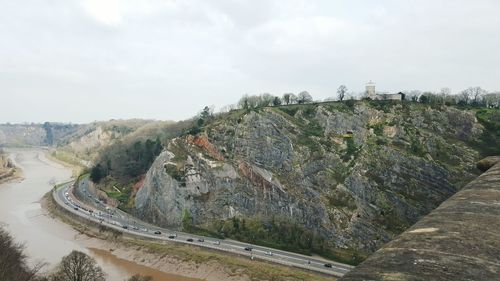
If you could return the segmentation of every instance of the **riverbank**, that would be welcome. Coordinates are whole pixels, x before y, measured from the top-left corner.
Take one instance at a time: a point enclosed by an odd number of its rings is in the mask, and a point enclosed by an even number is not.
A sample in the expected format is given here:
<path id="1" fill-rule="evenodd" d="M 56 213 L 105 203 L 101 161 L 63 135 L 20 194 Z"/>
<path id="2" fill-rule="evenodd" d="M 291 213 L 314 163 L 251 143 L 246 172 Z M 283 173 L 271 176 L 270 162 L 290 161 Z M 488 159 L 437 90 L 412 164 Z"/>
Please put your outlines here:
<path id="1" fill-rule="evenodd" d="M 167 273 L 180 275 L 210 281 L 265 280 L 285 280 L 289 281 L 300 280 L 336 280 L 330 276 L 327 276 L 294 268 L 249 259 L 240 255 L 224 253 L 212 250 L 203 249 L 195 246 L 166 242 L 159 242 L 133 237 L 97 224 L 93 224 L 67 212 L 55 203 L 50 192 L 42 199 L 42 207 L 47 210 L 54 217 L 70 225 L 80 233 L 94 238 L 88 248 L 103 251 L 107 251 L 117 257 Z"/>
<path id="2" fill-rule="evenodd" d="M 64 153 L 57 151 L 57 149 L 43 149 L 46 158 L 65 167 L 72 170 L 72 177 L 75 178 L 79 176 L 83 171 L 85 168 L 81 165 L 77 164 L 78 162 L 79 161 L 73 159 L 73 158 L 67 156 L 66 157 Z"/>
<path id="3" fill-rule="evenodd" d="M 9 156 L 4 155 L 0 155 L 2 161 L 0 161 L 1 162 L 6 161 L 8 164 L 6 168 L 5 169 L 1 169 L 1 167 L 4 165 L 0 165 L 0 180 L 0 185 L 6 183 L 16 180 L 21 180 L 23 179 L 22 170 L 14 164 L 14 160 L 9 158 Z"/>

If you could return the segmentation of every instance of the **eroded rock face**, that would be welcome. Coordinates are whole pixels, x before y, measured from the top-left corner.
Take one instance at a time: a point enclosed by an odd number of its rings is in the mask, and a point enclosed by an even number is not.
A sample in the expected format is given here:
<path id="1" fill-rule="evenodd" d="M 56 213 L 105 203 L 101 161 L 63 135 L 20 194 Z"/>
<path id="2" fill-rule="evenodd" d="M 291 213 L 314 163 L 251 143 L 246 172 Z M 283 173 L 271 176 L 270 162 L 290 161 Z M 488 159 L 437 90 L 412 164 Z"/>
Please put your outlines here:
<path id="1" fill-rule="evenodd" d="M 318 105 L 262 109 L 258 112 L 240 113 L 213 120 L 200 135 L 175 138 L 156 160 L 148 172 L 143 186 L 136 195 L 135 204 L 137 214 L 147 221 L 170 227 L 182 227 L 183 212 L 188 212 L 194 224 L 203 227 L 215 221 L 235 217 L 268 218 L 274 216 L 284 217 L 318 233 L 329 240 L 336 247 L 354 249 L 370 253 L 403 231 L 461 188 L 464 183 L 475 177 L 478 153 L 469 147 L 466 142 L 482 133 L 482 127 L 470 113 L 445 107 L 441 110 L 427 109 L 423 113 L 421 108 L 396 104 L 383 110 L 372 107 L 364 103 L 358 103 L 353 108 Z M 457 123 L 457 118 L 468 124 L 466 128 Z"/>

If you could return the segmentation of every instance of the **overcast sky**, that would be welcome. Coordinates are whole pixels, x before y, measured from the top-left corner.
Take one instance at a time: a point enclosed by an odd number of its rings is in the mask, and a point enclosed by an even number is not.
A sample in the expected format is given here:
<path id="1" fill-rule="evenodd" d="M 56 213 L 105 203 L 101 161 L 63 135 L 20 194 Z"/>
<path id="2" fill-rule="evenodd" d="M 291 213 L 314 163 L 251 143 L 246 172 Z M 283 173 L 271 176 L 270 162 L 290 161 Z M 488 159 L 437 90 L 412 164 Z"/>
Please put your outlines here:
<path id="1" fill-rule="evenodd" d="M 436 91 L 443 87 L 450 87 L 454 93 L 469 86 L 480 86 L 488 90 L 500 90 L 500 1 L 496 0 L 345 1 L 323 0 L 122 0 L 0 0 L 0 123 L 57 121 L 78 123 L 115 118 L 142 118 L 179 120 L 192 116 L 207 104 L 217 108 L 236 102 L 244 94 L 299 92 L 307 89 L 316 100 L 334 96 L 339 84 L 345 84 L 350 91 L 362 91 L 367 80 L 374 80 L 379 91 L 395 91 L 416 89 Z"/>

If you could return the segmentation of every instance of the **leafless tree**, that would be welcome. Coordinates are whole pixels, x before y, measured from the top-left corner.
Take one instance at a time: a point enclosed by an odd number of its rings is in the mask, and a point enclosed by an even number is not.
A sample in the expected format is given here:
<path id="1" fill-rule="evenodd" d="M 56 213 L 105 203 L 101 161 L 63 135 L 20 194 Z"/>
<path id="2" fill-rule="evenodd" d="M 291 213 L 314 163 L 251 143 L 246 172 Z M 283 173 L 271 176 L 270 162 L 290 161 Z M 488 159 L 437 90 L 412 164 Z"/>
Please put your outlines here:
<path id="1" fill-rule="evenodd" d="M 259 96 L 260 99 L 258 103 L 258 107 L 266 107 L 272 105 L 273 99 L 274 101 L 274 96 L 268 93 L 265 93 Z"/>
<path id="2" fill-rule="evenodd" d="M 105 281 L 105 275 L 101 268 L 99 267 L 94 259 L 84 253 L 77 251 L 72 251 L 68 256 L 63 257 L 58 269 L 50 278 L 51 281 Z"/>
<path id="3" fill-rule="evenodd" d="M 0 280 L 15 280 L 24 281 L 41 280 L 37 275 L 44 265 L 42 262 L 33 267 L 29 267 L 26 261 L 26 257 L 23 252 L 24 250 L 24 245 L 20 243 L 16 243 L 9 234 L 2 229 L 0 229 Z"/>
<path id="4" fill-rule="evenodd" d="M 465 104 L 468 104 L 470 100 L 471 96 L 470 88 L 465 90 L 461 91 L 459 95 L 459 101 Z"/>
<path id="5" fill-rule="evenodd" d="M 347 92 L 347 87 L 344 85 L 340 85 L 338 89 L 337 90 L 338 98 L 341 102 L 344 99 L 345 95 Z"/>
<path id="6" fill-rule="evenodd" d="M 487 92 L 480 87 L 471 87 L 470 89 L 469 87 L 471 94 L 473 100 L 471 101 L 475 104 L 479 103 L 480 100 L 482 96 L 486 94 Z"/>
<path id="7" fill-rule="evenodd" d="M 312 97 L 307 91 L 303 91 L 298 94 L 298 103 L 301 104 L 308 103 L 313 101 Z"/>
<path id="8" fill-rule="evenodd" d="M 444 87 L 440 89 L 440 94 L 444 96 L 448 96 L 451 95 L 451 91 L 450 88 L 446 87 Z"/>

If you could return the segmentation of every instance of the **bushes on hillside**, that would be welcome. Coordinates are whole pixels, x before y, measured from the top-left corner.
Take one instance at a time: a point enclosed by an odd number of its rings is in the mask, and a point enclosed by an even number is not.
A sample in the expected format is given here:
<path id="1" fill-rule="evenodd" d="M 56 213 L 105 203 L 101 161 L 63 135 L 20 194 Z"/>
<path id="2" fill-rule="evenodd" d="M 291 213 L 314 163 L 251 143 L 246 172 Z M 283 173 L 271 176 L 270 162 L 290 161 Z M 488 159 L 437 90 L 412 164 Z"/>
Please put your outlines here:
<path id="1" fill-rule="evenodd" d="M 161 142 L 158 137 L 156 140 L 137 141 L 130 144 L 125 144 L 121 142 L 116 142 L 101 153 L 99 162 L 91 169 L 91 181 L 98 182 L 103 178 L 109 175 L 122 182 L 124 182 L 145 173 L 162 150 Z"/>

